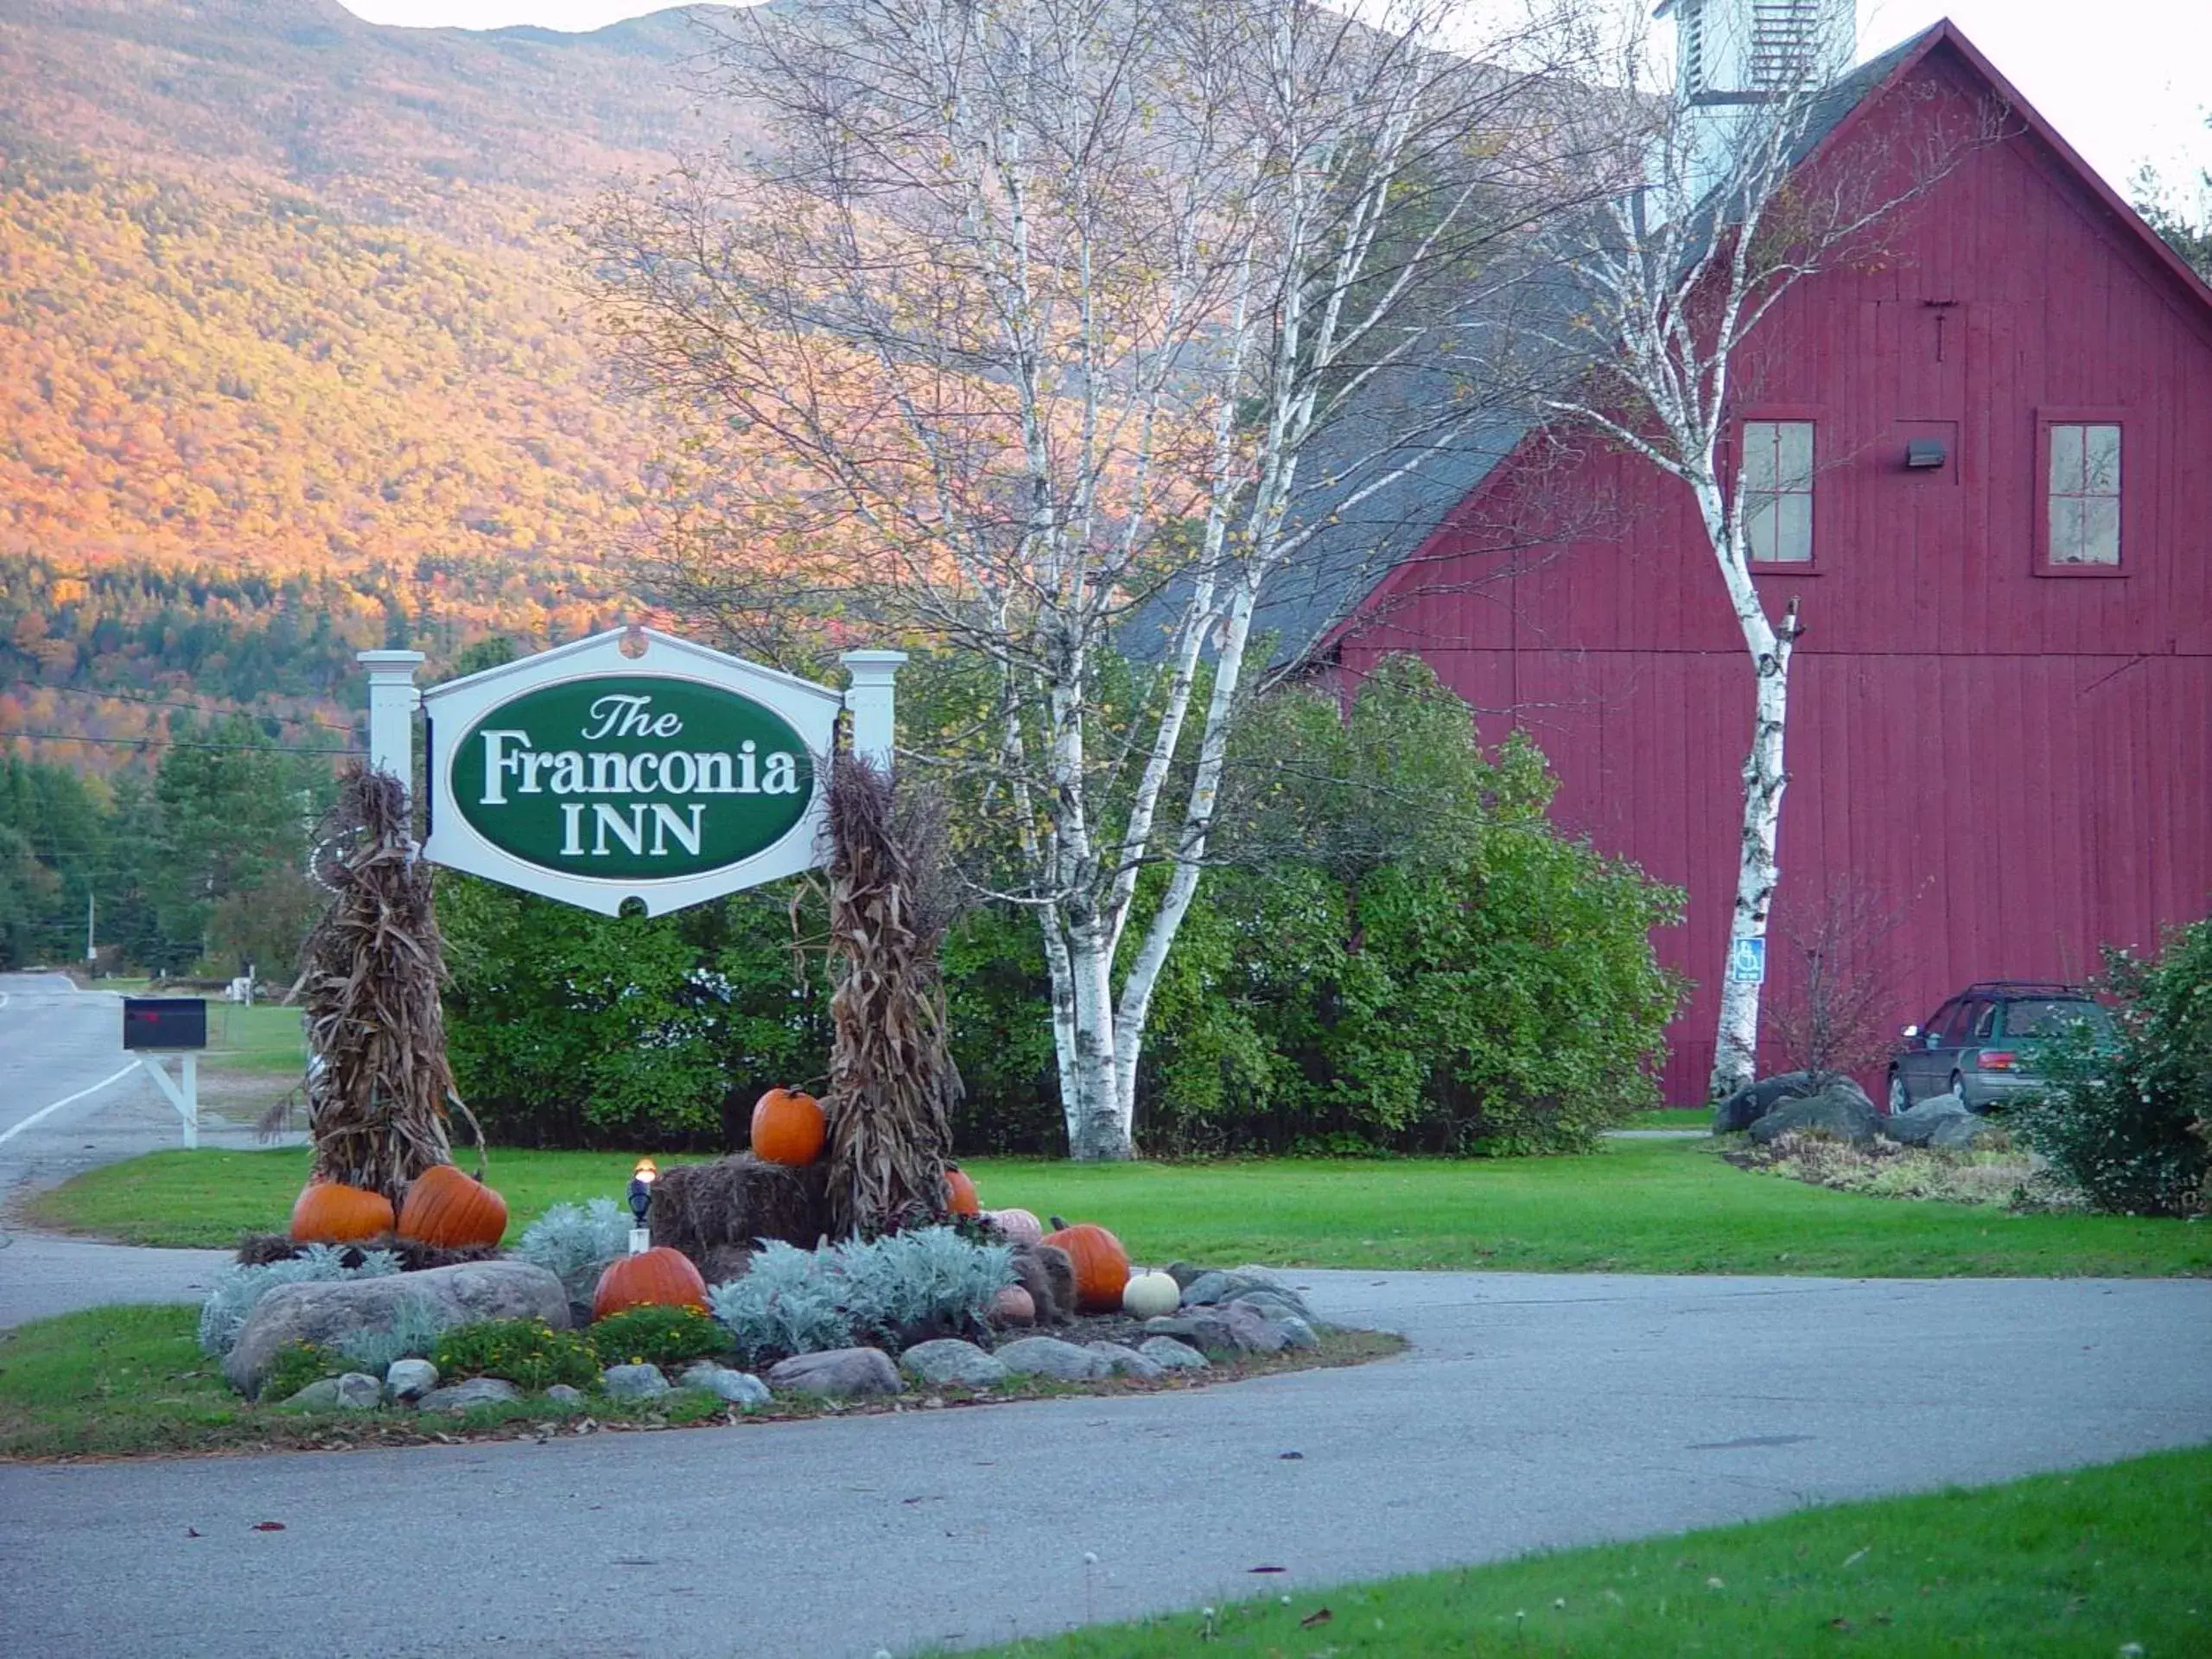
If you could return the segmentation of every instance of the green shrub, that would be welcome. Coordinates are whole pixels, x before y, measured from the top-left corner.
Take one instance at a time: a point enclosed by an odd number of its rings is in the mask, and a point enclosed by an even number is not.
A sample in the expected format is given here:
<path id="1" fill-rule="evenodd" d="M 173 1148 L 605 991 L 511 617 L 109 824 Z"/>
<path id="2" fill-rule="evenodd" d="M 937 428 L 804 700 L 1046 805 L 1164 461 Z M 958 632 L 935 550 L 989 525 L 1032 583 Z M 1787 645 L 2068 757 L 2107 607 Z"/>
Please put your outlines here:
<path id="1" fill-rule="evenodd" d="M 2125 950 L 2107 950 L 2104 988 L 2116 1001 L 2116 1039 L 2108 1052 L 2101 1052 L 2086 1026 L 2054 1042 L 2044 1057 L 2050 1085 L 2040 1100 L 2022 1106 L 2015 1114 L 2018 1133 L 2099 1211 L 2151 1216 L 2186 1216 L 2204 1212 L 2212 1156 L 2212 918 L 2171 933 L 2156 961 L 2146 963 Z"/>
<path id="2" fill-rule="evenodd" d="M 486 1376 L 507 1380 L 526 1391 L 537 1392 L 559 1383 L 582 1388 L 596 1381 L 601 1368 L 589 1342 L 578 1332 L 554 1330 L 537 1319 L 511 1319 L 479 1322 L 451 1327 L 441 1334 L 430 1357 L 442 1377 Z"/>
<path id="3" fill-rule="evenodd" d="M 293 1342 L 278 1348 L 264 1374 L 257 1397 L 264 1402 L 281 1403 L 315 1382 L 340 1375 L 353 1368 L 341 1356 L 306 1342 Z"/>
<path id="4" fill-rule="evenodd" d="M 601 1366 L 630 1363 L 653 1363 L 666 1372 L 731 1351 L 731 1338 L 709 1314 L 696 1308 L 644 1306 L 624 1310 L 594 1323 L 587 1338 Z"/>

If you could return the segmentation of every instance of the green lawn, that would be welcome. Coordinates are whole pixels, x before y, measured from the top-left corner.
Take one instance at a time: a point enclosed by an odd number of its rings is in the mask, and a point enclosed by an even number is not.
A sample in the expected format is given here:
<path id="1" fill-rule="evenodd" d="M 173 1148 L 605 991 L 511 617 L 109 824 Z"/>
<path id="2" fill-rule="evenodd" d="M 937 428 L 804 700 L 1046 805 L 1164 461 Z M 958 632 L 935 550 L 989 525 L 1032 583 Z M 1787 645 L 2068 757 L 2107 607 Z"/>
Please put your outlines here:
<path id="1" fill-rule="evenodd" d="M 1772 1521 L 1363 1585 L 1269 1594 L 1201 1611 L 986 1650 L 1001 1656 L 1714 1656 L 1936 1655 L 2172 1656 L 2212 1653 L 2212 1449 L 2198 1449 L 1985 1489 L 1815 1510 Z"/>
<path id="2" fill-rule="evenodd" d="M 299 1008 L 267 1005 L 244 1006 L 210 1001 L 208 1007 L 208 1044 L 204 1060 L 213 1066 L 265 1075 L 303 1077 L 308 1057 Z"/>
<path id="3" fill-rule="evenodd" d="M 1109 1225 L 1141 1261 L 1262 1262 L 1287 1266 L 1817 1274 L 1848 1276 L 2128 1276 L 2212 1274 L 2212 1224 L 2147 1218 L 2008 1214 L 1986 1208 L 1865 1197 L 1732 1169 L 1707 1141 L 1615 1141 L 1588 1157 L 1496 1160 L 1270 1161 L 1099 1166 L 995 1159 L 969 1163 L 988 1206 L 1018 1206 Z M 243 1231 L 282 1227 L 305 1172 L 304 1152 L 167 1151 L 90 1172 L 30 1202 L 26 1218 L 35 1224 L 149 1243 L 225 1245 Z M 515 1233 L 553 1201 L 621 1193 L 633 1160 L 628 1153 L 493 1152 L 491 1180 L 508 1198 Z"/>
<path id="4" fill-rule="evenodd" d="M 1700 1108 L 1663 1109 L 1631 1114 L 1623 1127 L 1633 1129 L 1710 1130 L 1714 1115 L 1710 1108 Z"/>

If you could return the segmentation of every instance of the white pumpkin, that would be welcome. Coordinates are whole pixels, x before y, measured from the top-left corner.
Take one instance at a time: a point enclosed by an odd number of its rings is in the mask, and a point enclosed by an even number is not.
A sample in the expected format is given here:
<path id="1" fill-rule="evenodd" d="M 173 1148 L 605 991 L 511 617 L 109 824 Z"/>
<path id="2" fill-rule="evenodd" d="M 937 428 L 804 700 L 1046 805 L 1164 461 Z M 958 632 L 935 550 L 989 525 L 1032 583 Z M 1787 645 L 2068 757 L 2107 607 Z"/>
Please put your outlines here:
<path id="1" fill-rule="evenodd" d="M 1180 1306 L 1181 1288 L 1174 1278 L 1166 1272 L 1153 1271 L 1132 1275 L 1123 1291 L 1123 1310 L 1135 1318 L 1147 1319 L 1173 1314 Z"/>
<path id="2" fill-rule="evenodd" d="M 982 1217 L 1007 1241 L 1015 1245 L 1033 1244 L 1040 1242 L 1043 1236 L 1042 1224 L 1035 1214 L 1024 1208 L 984 1211 Z"/>

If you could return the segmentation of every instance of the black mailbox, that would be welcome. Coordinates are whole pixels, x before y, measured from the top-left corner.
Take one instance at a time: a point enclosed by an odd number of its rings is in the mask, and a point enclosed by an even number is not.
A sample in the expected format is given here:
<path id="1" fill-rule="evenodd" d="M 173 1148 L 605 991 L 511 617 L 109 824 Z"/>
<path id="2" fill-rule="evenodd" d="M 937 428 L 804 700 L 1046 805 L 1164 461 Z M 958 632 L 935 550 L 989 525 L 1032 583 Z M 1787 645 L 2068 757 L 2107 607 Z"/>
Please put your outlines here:
<path id="1" fill-rule="evenodd" d="M 125 1051 L 199 1050 L 207 1047 L 207 1007 L 203 998 L 124 998 L 123 1045 Z"/>

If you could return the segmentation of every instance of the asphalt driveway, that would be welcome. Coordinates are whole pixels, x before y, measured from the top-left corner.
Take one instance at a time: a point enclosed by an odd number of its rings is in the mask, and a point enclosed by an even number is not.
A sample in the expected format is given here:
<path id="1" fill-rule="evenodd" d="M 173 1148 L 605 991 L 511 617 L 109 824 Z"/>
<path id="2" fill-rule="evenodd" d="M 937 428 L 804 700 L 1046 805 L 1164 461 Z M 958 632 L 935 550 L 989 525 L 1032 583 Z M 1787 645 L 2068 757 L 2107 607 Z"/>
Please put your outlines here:
<path id="1" fill-rule="evenodd" d="M 1317 1272 L 1298 1275 L 1327 1316 L 1403 1329 L 1417 1345 L 1396 1361 L 1183 1394 L 521 1444 L 118 1465 L 0 1467 L 0 1651 L 67 1655 L 855 1655 L 971 1643 L 1208 1601 L 1774 1514 L 1814 1503 L 2012 1477 L 2212 1440 L 2212 1283 L 2189 1281 L 1856 1281 Z"/>

